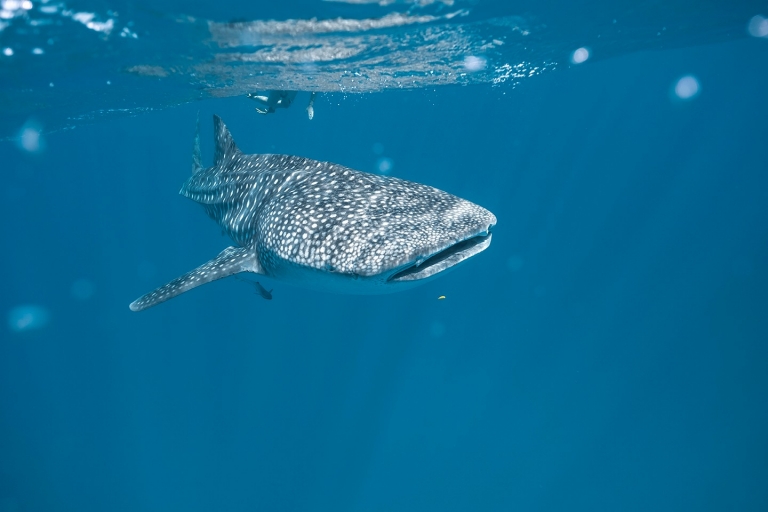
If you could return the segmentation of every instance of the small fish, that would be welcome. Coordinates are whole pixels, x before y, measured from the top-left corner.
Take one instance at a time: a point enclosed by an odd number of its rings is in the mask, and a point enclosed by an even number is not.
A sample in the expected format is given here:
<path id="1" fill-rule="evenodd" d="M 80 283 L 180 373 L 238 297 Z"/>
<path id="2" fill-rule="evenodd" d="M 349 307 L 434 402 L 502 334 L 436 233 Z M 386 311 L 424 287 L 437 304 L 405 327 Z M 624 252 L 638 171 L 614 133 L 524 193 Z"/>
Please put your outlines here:
<path id="1" fill-rule="evenodd" d="M 438 300 L 444 300 L 446 297 L 443 295 L 442 295 L 438 297 Z"/>
<path id="2" fill-rule="evenodd" d="M 249 283 L 253 285 L 255 289 L 255 293 L 257 293 L 263 298 L 267 300 L 272 300 L 272 290 L 267 290 L 257 281 L 253 281 L 235 276 L 237 280 Z"/>

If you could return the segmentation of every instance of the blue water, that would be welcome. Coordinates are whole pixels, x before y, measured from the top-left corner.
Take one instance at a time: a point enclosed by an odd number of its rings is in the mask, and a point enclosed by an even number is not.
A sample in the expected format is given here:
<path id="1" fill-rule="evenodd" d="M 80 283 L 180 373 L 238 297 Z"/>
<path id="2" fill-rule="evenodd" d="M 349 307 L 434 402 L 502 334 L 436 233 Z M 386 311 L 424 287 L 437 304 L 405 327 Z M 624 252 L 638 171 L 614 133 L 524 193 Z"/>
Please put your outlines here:
<path id="1" fill-rule="evenodd" d="M 400 88 L 372 78 L 369 92 L 338 91 L 341 80 L 326 76 L 308 121 L 304 88 L 291 108 L 260 117 L 242 93 L 215 95 L 214 85 L 195 97 L 161 77 L 130 74 L 119 61 L 109 81 L 123 92 L 95 94 L 100 52 L 114 41 L 94 32 L 91 54 L 71 52 L 94 65 L 80 96 L 54 85 L 49 108 L 30 100 L 51 81 L 76 87 L 81 67 L 55 66 L 49 74 L 24 64 L 26 39 L 15 24 L 0 31 L 0 47 L 21 48 L 4 65 L 0 87 L 6 140 L 0 143 L 2 271 L 0 347 L 0 511 L 209 510 L 353 511 L 496 510 L 768 510 L 768 124 L 768 42 L 750 17 L 761 14 L 759 5 L 696 10 L 689 2 L 667 2 L 666 13 L 596 4 L 566 36 L 541 29 L 534 55 L 555 65 L 530 77 L 493 84 L 492 77 L 515 53 L 484 53 L 487 74 L 458 83 L 425 83 Z M 453 271 L 411 291 L 381 296 L 348 296 L 309 291 L 262 279 L 275 298 L 268 302 L 234 279 L 219 280 L 139 314 L 127 309 L 132 299 L 217 255 L 229 242 L 198 205 L 176 194 L 189 173 L 196 112 L 200 112 L 204 163 L 213 160 L 211 114 L 222 116 L 243 151 L 295 154 L 378 173 L 380 158 L 390 158 L 393 176 L 426 183 L 478 203 L 499 217 L 491 247 Z M 219 15 L 211 5 L 193 7 L 165 2 L 158 11 L 218 20 L 361 18 L 393 11 L 443 16 L 448 8 L 467 8 L 470 20 L 522 15 L 532 28 L 545 26 L 548 15 L 562 22 L 566 3 L 547 2 L 535 13 L 485 1 L 421 7 L 302 2 L 289 12 L 276 6 Z M 613 18 L 642 14 L 649 35 L 625 41 L 617 32 L 604 48 L 588 20 Z M 85 2 L 77 9 L 105 13 L 111 8 L 149 23 L 146 5 Z M 673 10 L 682 27 L 699 27 L 661 46 L 653 39 Z M 325 61 L 293 70 L 298 81 L 337 61 Z M 133 100 L 135 109 L 98 117 L 92 112 Z M 591 52 L 585 63 L 572 64 L 570 53 L 583 45 Z M 152 47 L 152 36 L 139 33 L 144 49 Z M 556 60 L 552 49 L 571 48 Z"/>

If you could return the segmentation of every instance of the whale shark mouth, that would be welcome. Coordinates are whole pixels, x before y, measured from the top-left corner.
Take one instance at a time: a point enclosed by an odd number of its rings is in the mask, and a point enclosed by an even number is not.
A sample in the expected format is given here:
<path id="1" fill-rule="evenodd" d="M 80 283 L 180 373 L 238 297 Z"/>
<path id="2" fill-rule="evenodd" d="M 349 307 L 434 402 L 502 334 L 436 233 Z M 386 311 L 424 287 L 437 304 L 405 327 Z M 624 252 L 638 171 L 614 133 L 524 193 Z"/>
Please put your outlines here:
<path id="1" fill-rule="evenodd" d="M 489 228 L 486 232 L 477 235 L 454 244 L 430 256 L 426 259 L 396 272 L 388 278 L 386 282 L 399 282 L 414 281 L 428 278 L 448 269 L 486 249 L 491 243 L 492 236 Z"/>

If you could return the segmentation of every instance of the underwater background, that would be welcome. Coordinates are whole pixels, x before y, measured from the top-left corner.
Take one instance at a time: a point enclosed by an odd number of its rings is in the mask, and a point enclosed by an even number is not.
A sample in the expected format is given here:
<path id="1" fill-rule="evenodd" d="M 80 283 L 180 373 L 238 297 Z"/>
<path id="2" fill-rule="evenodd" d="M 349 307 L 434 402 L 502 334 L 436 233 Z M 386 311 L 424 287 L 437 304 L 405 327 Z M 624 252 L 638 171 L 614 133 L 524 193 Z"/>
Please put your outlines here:
<path id="1" fill-rule="evenodd" d="M 0 2 L 0 240 L 0 313 L 0 512 L 135 510 L 421 511 L 426 510 L 768 510 L 768 5 L 764 2 L 499 2 L 467 1 L 365 2 L 22 2 Z M 490 248 L 452 271 L 415 289 L 384 296 L 336 296 L 259 279 L 275 298 L 267 302 L 235 278 L 217 281 L 139 314 L 127 309 L 132 300 L 215 256 L 230 243 L 198 205 L 176 194 L 190 171 L 195 121 L 200 112 L 204 166 L 213 160 L 212 114 L 221 115 L 243 152 L 299 155 L 432 185 L 486 207 L 499 218 Z M 244 93 L 264 89 L 300 90 L 292 107 L 261 117 Z M 309 91 L 316 91 L 313 120 L 306 113 Z"/>

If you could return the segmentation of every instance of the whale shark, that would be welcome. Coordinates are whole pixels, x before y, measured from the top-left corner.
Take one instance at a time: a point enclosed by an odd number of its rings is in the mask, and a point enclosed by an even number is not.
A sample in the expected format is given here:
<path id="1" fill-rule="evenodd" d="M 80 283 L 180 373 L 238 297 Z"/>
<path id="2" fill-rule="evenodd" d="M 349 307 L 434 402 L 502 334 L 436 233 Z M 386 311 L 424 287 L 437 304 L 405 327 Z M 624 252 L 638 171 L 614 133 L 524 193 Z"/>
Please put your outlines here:
<path id="1" fill-rule="evenodd" d="M 282 282 L 322 290 L 359 294 L 387 293 L 405 289 L 435 277 L 483 251 L 490 245 L 496 217 L 487 209 L 433 187 L 393 177 L 371 174 L 333 163 L 280 154 L 246 154 L 240 151 L 222 120 L 214 115 L 215 153 L 213 167 L 202 168 L 198 120 L 193 153 L 192 175 L 182 186 L 180 194 L 202 205 L 206 212 L 234 242 L 213 259 L 130 303 L 130 310 L 141 311 L 209 282 L 243 272 L 255 273 Z"/>

